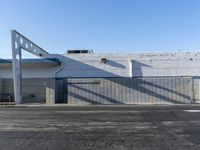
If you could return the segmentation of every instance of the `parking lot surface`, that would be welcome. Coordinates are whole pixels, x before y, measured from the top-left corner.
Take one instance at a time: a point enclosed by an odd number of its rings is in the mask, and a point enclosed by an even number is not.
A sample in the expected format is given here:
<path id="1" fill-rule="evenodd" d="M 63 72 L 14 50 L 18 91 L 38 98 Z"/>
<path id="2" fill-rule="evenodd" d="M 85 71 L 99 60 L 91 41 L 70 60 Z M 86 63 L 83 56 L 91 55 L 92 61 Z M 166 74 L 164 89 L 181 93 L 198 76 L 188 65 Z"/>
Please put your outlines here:
<path id="1" fill-rule="evenodd" d="M 200 150 L 200 106 L 177 105 L 165 106 L 152 106 L 150 105 L 140 106 L 70 106 L 62 105 L 64 106 L 0 106 L 0 150 L 80 150 L 159 150 Z"/>

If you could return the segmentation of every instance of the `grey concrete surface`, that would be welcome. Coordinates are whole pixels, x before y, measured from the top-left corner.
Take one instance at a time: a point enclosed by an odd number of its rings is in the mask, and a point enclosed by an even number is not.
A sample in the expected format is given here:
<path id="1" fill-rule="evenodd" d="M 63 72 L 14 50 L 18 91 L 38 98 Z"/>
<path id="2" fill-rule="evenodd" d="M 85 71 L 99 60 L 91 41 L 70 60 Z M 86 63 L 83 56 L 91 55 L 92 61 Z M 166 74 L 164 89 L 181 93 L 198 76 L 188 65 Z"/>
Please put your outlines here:
<path id="1" fill-rule="evenodd" d="M 0 150 L 80 150 L 144 150 L 200 150 L 200 137 L 200 106 L 192 105 L 151 106 L 100 106 L 38 106 L 25 105 L 21 106 L 0 106 Z"/>

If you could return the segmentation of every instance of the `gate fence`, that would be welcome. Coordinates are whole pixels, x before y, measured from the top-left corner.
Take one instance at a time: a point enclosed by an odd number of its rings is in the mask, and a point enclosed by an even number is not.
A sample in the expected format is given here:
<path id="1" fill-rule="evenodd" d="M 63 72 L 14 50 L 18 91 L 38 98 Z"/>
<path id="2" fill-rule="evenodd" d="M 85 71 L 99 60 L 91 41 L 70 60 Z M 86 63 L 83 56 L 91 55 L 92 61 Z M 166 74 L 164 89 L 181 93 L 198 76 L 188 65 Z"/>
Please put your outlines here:
<path id="1" fill-rule="evenodd" d="M 148 103 L 152 104 L 157 103 L 170 103 L 189 104 L 195 102 L 195 96 L 198 95 L 199 88 L 198 84 L 193 82 L 199 80 L 198 78 L 188 77 L 146 77 L 144 78 L 76 78 L 58 79 L 56 83 L 56 90 L 57 88 L 56 97 L 56 102 L 58 103 L 81 104 L 135 104 Z"/>

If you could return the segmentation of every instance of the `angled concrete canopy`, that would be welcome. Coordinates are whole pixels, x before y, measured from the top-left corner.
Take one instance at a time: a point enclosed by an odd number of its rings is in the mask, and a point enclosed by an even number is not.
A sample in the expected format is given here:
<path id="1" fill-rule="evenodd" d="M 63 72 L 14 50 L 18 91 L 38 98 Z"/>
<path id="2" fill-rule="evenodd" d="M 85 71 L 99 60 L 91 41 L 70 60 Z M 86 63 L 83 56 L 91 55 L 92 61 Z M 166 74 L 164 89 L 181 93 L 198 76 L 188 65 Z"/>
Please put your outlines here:
<path id="1" fill-rule="evenodd" d="M 48 59 L 44 58 L 46 59 L 22 59 L 22 68 L 33 68 L 31 67 L 35 68 L 33 67 L 38 68 L 46 68 L 60 66 L 60 60 L 56 58 L 46 58 Z M 12 59 L 0 59 L 0 68 L 12 68 Z"/>
<path id="2" fill-rule="evenodd" d="M 46 57 L 50 54 L 44 50 L 30 40 L 28 39 L 18 32 L 14 30 L 11 30 L 12 52 L 13 66 L 13 70 L 14 88 L 14 92 L 15 100 L 16 104 L 20 104 L 22 101 L 22 76 L 21 59 L 22 58 L 21 53 L 22 49 L 35 55 L 39 57 Z"/>

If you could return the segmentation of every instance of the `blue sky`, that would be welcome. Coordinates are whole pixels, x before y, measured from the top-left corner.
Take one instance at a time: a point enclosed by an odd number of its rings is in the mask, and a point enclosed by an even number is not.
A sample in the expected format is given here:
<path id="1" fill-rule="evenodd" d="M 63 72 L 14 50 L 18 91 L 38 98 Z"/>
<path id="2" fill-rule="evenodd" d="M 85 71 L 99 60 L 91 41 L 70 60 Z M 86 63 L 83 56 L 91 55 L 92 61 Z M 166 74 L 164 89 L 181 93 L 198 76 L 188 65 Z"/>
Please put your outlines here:
<path id="1" fill-rule="evenodd" d="M 162 51 L 191 51 L 200 50 L 200 0 L 0 0 L 0 58 L 11 58 L 10 30 L 15 29 L 22 33 L 50 53 L 65 53 L 67 49 L 92 49 L 96 52 L 133 52 Z"/>

